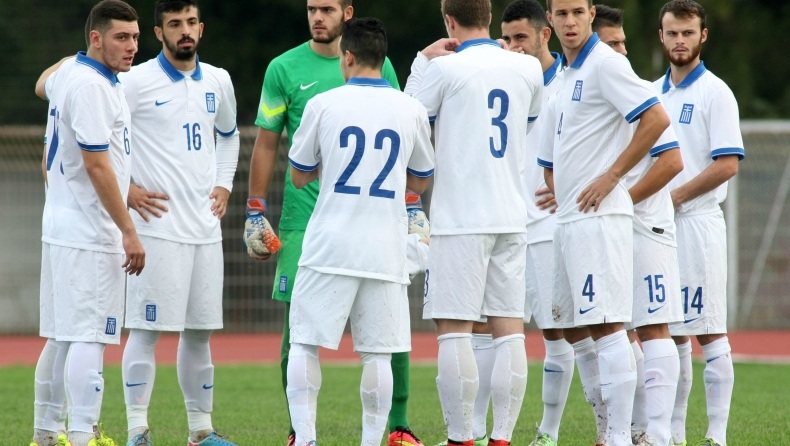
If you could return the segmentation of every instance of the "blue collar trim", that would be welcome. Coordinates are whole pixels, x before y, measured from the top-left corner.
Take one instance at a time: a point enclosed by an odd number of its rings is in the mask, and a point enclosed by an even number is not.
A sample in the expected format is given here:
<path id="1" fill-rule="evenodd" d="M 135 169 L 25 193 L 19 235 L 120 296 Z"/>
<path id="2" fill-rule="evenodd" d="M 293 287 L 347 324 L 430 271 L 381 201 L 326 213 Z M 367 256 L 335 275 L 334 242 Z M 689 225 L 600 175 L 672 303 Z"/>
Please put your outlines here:
<path id="1" fill-rule="evenodd" d="M 367 86 L 376 87 L 387 87 L 391 88 L 390 82 L 385 79 L 377 78 L 354 77 L 348 80 L 347 85 Z"/>
<path id="2" fill-rule="evenodd" d="M 162 49 L 157 57 L 157 60 L 160 66 L 167 75 L 173 82 L 178 82 L 186 77 L 170 63 L 165 56 Z M 194 72 L 191 76 L 192 79 L 199 81 L 203 79 L 202 72 L 198 56 L 196 54 L 196 67 Z"/>
<path id="3" fill-rule="evenodd" d="M 90 67 L 106 78 L 114 87 L 119 81 L 117 75 L 114 73 L 107 67 L 98 61 L 94 59 L 87 56 L 86 52 L 82 51 L 77 53 L 76 62 Z"/>
<path id="4" fill-rule="evenodd" d="M 492 45 L 501 48 L 500 44 L 494 40 L 487 38 L 483 38 L 479 39 L 474 39 L 466 41 L 456 49 L 456 54 L 466 49 L 474 46 L 483 45 Z"/>
<path id="5" fill-rule="evenodd" d="M 555 59 L 555 61 L 549 69 L 543 73 L 544 87 L 549 85 L 555 78 L 559 69 L 560 65 L 562 62 L 560 54 L 552 52 L 551 54 Z"/>
<path id="6" fill-rule="evenodd" d="M 574 62 L 570 67 L 576 69 L 581 68 L 586 59 L 592 51 L 592 50 L 600 41 L 599 37 L 597 33 L 593 33 L 584 46 L 576 58 Z M 562 59 L 562 66 L 564 67 L 568 66 L 566 57 L 563 52 Z"/>
<path id="7" fill-rule="evenodd" d="M 680 84 L 675 87 L 678 88 L 683 88 L 687 87 L 691 85 L 699 79 L 707 70 L 704 64 L 701 60 L 700 63 Z M 667 93 L 671 88 L 671 66 L 667 71 L 665 77 L 662 90 L 663 94 Z"/>

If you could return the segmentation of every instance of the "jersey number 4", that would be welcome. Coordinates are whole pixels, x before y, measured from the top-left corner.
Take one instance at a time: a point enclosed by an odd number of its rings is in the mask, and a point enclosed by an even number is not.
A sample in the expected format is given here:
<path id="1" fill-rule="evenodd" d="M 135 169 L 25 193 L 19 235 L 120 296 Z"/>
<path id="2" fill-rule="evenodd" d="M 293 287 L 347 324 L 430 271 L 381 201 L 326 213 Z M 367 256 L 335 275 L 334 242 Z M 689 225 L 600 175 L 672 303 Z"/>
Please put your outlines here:
<path id="1" fill-rule="evenodd" d="M 344 128 L 340 135 L 340 148 L 349 148 L 349 138 L 353 135 L 355 139 L 355 150 L 352 159 L 334 186 L 334 192 L 360 196 L 361 188 L 357 186 L 348 186 L 347 183 L 361 161 L 366 145 L 366 136 L 363 130 L 354 126 Z M 379 150 L 383 149 L 385 139 L 389 139 L 391 143 L 390 153 L 384 167 L 370 187 L 369 196 L 394 199 L 396 192 L 380 188 L 395 165 L 398 157 L 401 142 L 398 133 L 389 129 L 383 129 L 376 134 L 375 138 L 374 149 Z"/>

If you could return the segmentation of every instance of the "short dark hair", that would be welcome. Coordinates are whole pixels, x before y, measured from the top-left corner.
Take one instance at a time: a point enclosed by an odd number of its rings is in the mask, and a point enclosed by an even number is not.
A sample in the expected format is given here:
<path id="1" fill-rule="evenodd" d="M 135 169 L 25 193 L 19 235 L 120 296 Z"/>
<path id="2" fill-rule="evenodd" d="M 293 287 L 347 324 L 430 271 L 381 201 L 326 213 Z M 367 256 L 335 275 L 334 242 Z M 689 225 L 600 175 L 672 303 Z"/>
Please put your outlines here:
<path id="1" fill-rule="evenodd" d="M 372 68 L 379 68 L 383 66 L 386 57 L 388 44 L 386 32 L 382 23 L 377 18 L 352 18 L 344 23 L 340 45 L 341 50 L 344 54 L 347 50 L 354 55 L 358 64 Z"/>
<path id="2" fill-rule="evenodd" d="M 552 5 L 552 0 L 546 0 L 547 2 L 547 8 L 549 13 L 551 13 Z M 588 0 L 588 6 L 590 9 L 593 5 L 593 0 Z"/>
<path id="3" fill-rule="evenodd" d="M 194 7 L 197 11 L 199 21 L 200 19 L 200 11 L 197 0 L 157 0 L 155 7 L 155 25 L 161 28 L 164 24 L 164 13 L 180 12 L 189 7 Z"/>
<path id="4" fill-rule="evenodd" d="M 85 33 L 86 44 L 90 45 L 90 32 L 95 30 L 103 35 L 112 26 L 112 20 L 118 20 L 128 22 L 134 22 L 138 21 L 138 16 L 134 8 L 125 2 L 120 0 L 103 0 L 93 7 L 86 22 Z"/>
<path id="5" fill-rule="evenodd" d="M 451 16 L 457 21 L 459 25 L 465 28 L 486 28 L 490 25 L 491 9 L 491 0 L 442 0 L 441 3 L 442 16 L 448 15 Z"/>
<path id="6" fill-rule="evenodd" d="M 597 32 L 600 29 L 606 27 L 617 27 L 622 28 L 624 20 L 623 13 L 623 9 L 616 8 L 601 4 L 595 4 L 596 14 L 592 26 L 593 30 Z"/>
<path id="7" fill-rule="evenodd" d="M 699 17 L 701 24 L 701 30 L 706 29 L 706 14 L 704 8 L 699 4 L 691 0 L 673 0 L 664 5 L 660 11 L 659 20 L 660 29 L 663 29 L 663 17 L 668 13 L 672 13 L 675 17 L 683 19 L 689 19 L 695 17 Z"/>
<path id="8" fill-rule="evenodd" d="M 550 26 L 546 16 L 546 12 L 537 0 L 516 0 L 508 5 L 505 10 L 502 17 L 502 23 L 509 23 L 526 19 L 530 25 L 538 31 Z"/>
<path id="9" fill-rule="evenodd" d="M 350 6 L 354 6 L 352 4 L 352 0 L 339 0 L 340 6 L 344 9 Z"/>

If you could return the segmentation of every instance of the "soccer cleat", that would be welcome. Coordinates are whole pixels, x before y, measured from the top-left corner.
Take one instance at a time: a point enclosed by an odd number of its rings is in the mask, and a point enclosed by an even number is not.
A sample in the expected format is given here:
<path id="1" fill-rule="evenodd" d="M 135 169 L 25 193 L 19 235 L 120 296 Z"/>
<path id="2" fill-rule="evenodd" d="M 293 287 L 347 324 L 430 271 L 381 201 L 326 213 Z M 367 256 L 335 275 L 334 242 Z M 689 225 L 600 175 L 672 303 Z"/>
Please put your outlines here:
<path id="1" fill-rule="evenodd" d="M 287 443 L 286 446 L 295 446 L 296 444 L 295 438 L 295 433 L 290 433 L 288 437 Z"/>
<path id="2" fill-rule="evenodd" d="M 60 446 L 71 446 L 71 443 L 70 443 L 66 434 L 61 434 L 59 435 L 58 436 L 58 441 L 57 445 Z"/>
<path id="3" fill-rule="evenodd" d="M 490 439 L 488 443 L 489 446 L 510 446 L 511 442 L 503 440 L 496 440 Z"/>
<path id="4" fill-rule="evenodd" d="M 685 440 L 684 442 L 675 444 L 674 442 L 671 446 L 687 446 L 687 442 Z"/>
<path id="5" fill-rule="evenodd" d="M 634 443 L 635 446 L 659 446 L 657 442 L 654 440 L 650 438 L 645 435 L 642 435 L 638 443 Z"/>
<path id="6" fill-rule="evenodd" d="M 538 426 L 536 426 L 536 436 L 534 440 L 528 446 L 557 446 L 557 443 L 551 439 L 551 437 L 547 434 L 541 434 Z"/>
<path id="7" fill-rule="evenodd" d="M 88 446 L 120 446 L 111 438 L 106 436 L 103 431 L 103 425 L 100 424 L 98 427 L 94 425 L 94 438 L 89 441 Z"/>
<path id="8" fill-rule="evenodd" d="M 227 440 L 223 437 L 219 435 L 215 432 L 211 432 L 206 438 L 199 442 L 189 442 L 187 446 L 237 446 L 237 445 Z"/>
<path id="9" fill-rule="evenodd" d="M 489 438 L 487 435 L 482 438 L 475 440 L 473 440 L 473 443 L 469 443 L 474 446 L 487 446 L 489 442 Z M 435 446 L 447 446 L 449 442 L 445 441 L 444 441 Z M 462 444 L 467 445 L 467 442 Z"/>
<path id="10" fill-rule="evenodd" d="M 126 446 L 152 446 L 151 437 L 150 439 L 149 430 L 146 429 L 143 433 L 136 435 L 131 439 L 127 442 Z"/>
<path id="11" fill-rule="evenodd" d="M 424 446 L 423 444 L 409 428 L 407 427 L 398 426 L 388 437 L 388 446 Z"/>
<path id="12" fill-rule="evenodd" d="M 693 446 L 726 446 L 721 444 L 710 438 L 705 438 L 693 444 Z"/>

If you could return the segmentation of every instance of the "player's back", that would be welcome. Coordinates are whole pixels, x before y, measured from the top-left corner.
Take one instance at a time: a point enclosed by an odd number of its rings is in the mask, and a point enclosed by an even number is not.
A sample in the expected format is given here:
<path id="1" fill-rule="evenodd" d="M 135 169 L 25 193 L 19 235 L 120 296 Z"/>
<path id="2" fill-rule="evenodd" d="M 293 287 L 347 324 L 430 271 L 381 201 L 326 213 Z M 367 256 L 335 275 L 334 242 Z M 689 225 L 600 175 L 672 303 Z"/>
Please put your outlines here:
<path id="1" fill-rule="evenodd" d="M 359 276 L 408 283 L 405 267 L 406 254 L 407 218 L 404 199 L 407 169 L 416 176 L 429 176 L 434 168 L 430 142 L 430 126 L 425 108 L 418 102 L 390 86 L 386 80 L 353 78 L 347 85 L 316 96 L 308 102 L 290 154 L 292 165 L 301 170 L 319 169 L 320 192 L 316 206 L 307 228 L 302 255 L 299 264 L 326 273 Z"/>
<path id="2" fill-rule="evenodd" d="M 432 233 L 438 234 L 508 233 L 525 231 L 527 220 L 523 181 L 529 125 L 536 120 L 542 104 L 543 74 L 539 61 L 532 57 L 505 51 L 492 39 L 466 41 L 455 54 L 434 59 L 428 67 L 420 89 L 415 95 L 436 118 L 436 176 L 432 202 Z M 473 213 L 469 212 L 470 203 L 477 210 Z"/>

